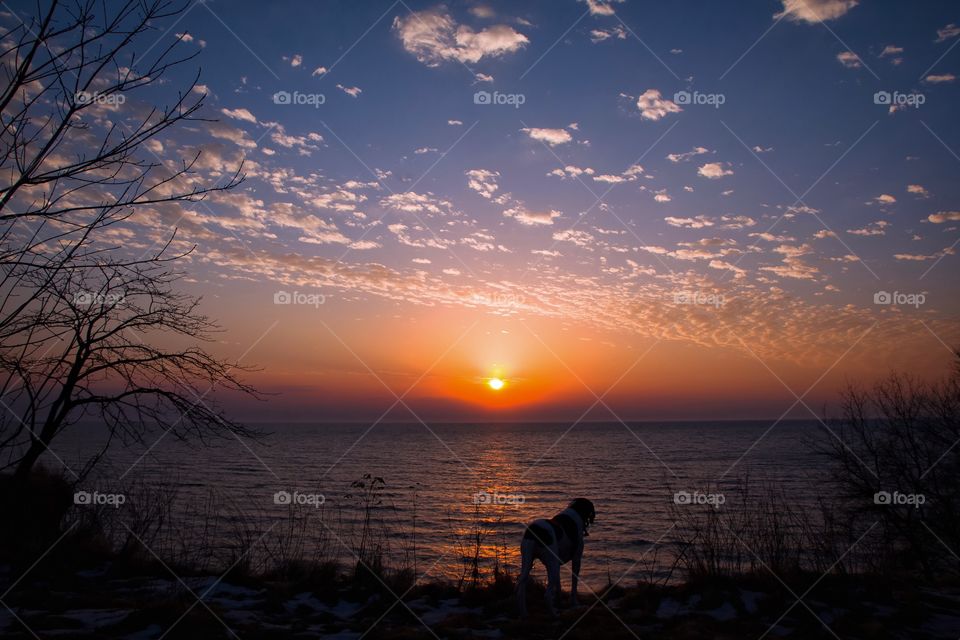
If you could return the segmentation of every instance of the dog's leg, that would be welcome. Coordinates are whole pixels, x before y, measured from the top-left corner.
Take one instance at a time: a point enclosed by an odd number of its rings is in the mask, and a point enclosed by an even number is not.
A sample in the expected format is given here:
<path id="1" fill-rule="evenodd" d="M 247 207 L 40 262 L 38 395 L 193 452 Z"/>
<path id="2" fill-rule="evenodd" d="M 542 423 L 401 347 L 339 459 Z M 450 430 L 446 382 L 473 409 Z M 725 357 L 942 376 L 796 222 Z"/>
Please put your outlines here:
<path id="1" fill-rule="evenodd" d="M 582 556 L 582 547 L 572 559 L 571 563 L 572 567 L 572 578 L 571 601 L 571 606 L 578 606 L 577 596 L 577 592 Z"/>
<path id="2" fill-rule="evenodd" d="M 560 561 L 555 557 L 550 557 L 545 563 L 547 569 L 548 579 L 548 583 L 545 598 L 548 608 L 552 616 L 557 616 L 555 605 L 561 590 L 560 575 Z"/>
<path id="3" fill-rule="evenodd" d="M 526 587 L 529 575 L 532 569 L 534 558 L 534 542 L 529 540 L 524 540 L 521 544 L 521 567 L 516 586 L 516 596 L 520 618 L 525 618 L 527 614 L 526 605 Z"/>

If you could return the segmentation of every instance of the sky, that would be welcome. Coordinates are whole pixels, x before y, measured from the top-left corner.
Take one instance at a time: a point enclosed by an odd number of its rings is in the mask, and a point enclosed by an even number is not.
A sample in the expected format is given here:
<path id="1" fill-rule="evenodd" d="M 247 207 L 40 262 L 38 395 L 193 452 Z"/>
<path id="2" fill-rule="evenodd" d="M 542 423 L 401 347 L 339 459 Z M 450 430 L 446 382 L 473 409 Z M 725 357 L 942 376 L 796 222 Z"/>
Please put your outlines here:
<path id="1" fill-rule="evenodd" d="M 242 164 L 243 185 L 199 203 L 142 209 L 111 238 L 128 249 L 149 250 L 177 229 L 176 246 L 192 247 L 184 287 L 223 328 L 212 350 L 258 368 L 246 378 L 270 395 L 262 403 L 233 398 L 233 410 L 250 419 L 316 421 L 715 419 L 811 417 L 830 406 L 846 383 L 867 384 L 895 369 L 930 380 L 945 373 L 959 339 L 956 244 L 960 238 L 960 130 L 957 126 L 960 12 L 952 2 L 802 0 L 653 2 L 584 0 L 400 2 L 196 2 L 178 19 L 159 24 L 144 53 L 172 44 L 198 57 L 121 105 L 103 105 L 109 121 L 131 117 L 189 87 L 197 71 L 206 119 L 160 135 L 144 152 L 171 166 L 201 151 L 196 179 L 221 182 Z M 495 376 L 506 383 L 496 392 L 487 382 Z"/>

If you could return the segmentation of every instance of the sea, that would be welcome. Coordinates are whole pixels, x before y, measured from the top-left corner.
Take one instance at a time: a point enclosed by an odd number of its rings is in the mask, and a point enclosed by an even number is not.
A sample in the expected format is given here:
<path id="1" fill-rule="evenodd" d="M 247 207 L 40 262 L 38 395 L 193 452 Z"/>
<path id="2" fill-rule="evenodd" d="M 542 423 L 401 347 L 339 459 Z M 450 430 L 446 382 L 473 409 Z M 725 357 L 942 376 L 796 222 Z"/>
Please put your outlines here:
<path id="1" fill-rule="evenodd" d="M 639 579 L 670 579 L 681 537 L 677 524 L 685 509 L 735 509 L 744 484 L 774 488 L 795 506 L 814 505 L 826 489 L 827 463 L 815 449 L 833 437 L 818 421 L 753 421 L 421 424 L 259 424 L 256 440 L 233 437 L 180 441 L 173 434 L 151 433 L 141 442 L 113 443 L 95 469 L 78 485 L 77 510 L 95 509 L 111 518 L 139 523 L 143 545 L 157 546 L 156 553 L 211 558 L 223 556 L 222 562 L 333 559 L 348 567 L 380 557 L 386 566 L 405 569 L 423 581 L 441 578 L 459 582 L 489 575 L 497 568 L 516 574 L 520 539 L 526 522 L 559 513 L 576 497 L 589 498 L 596 507 L 596 519 L 586 540 L 582 576 L 587 588 L 599 589 L 610 582 L 629 583 Z M 104 441 L 94 428 L 78 427 L 61 435 L 44 461 L 49 466 L 65 465 L 76 472 Z M 168 509 L 160 535 L 149 526 L 150 509 Z"/>

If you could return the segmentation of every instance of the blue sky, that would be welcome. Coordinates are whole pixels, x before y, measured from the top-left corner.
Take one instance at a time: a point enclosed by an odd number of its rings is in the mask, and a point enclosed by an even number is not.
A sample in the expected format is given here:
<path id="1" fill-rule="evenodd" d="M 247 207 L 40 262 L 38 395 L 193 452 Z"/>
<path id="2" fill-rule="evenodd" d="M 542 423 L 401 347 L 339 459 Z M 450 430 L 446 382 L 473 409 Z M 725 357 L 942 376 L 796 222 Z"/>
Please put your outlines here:
<path id="1" fill-rule="evenodd" d="M 161 208 L 137 219 L 136 244 L 148 245 L 177 225 L 182 243 L 197 243 L 190 283 L 229 330 L 225 348 L 240 351 L 264 339 L 253 359 L 269 364 L 277 388 L 291 388 L 301 404 L 330 376 L 377 374 L 411 382 L 475 318 L 483 318 L 485 336 L 542 330 L 556 358 L 605 387 L 633 360 L 606 369 L 601 362 L 658 346 L 652 363 L 703 362 L 704 371 L 737 371 L 756 396 L 782 379 L 803 389 L 824 372 L 858 380 L 893 366 L 926 374 L 942 370 L 949 346 L 958 343 L 955 246 L 960 235 L 960 131 L 957 127 L 960 16 L 955 3 L 836 0 L 654 3 L 637 1 L 554 0 L 537 2 L 195 2 L 175 24 L 158 25 L 158 48 L 179 37 L 182 51 L 196 52 L 206 116 L 214 119 L 157 141 L 152 152 L 169 163 L 195 149 L 204 152 L 200 176 L 217 181 L 243 161 L 246 183 L 189 210 Z M 472 355 L 479 376 L 525 348 L 480 338 Z M 279 290 L 323 293 L 322 315 L 268 303 Z M 421 358 L 395 357 L 371 333 L 408 336 L 425 350 Z M 140 98 L 147 105 L 193 80 L 189 65 Z M 704 413 L 731 404 L 692 388 L 688 395 Z M 322 95 L 322 104 L 277 104 L 277 92 L 301 96 Z M 888 304 L 875 303 L 879 291 L 915 296 Z M 476 104 L 477 91 L 499 96 L 506 104 Z M 436 402 L 451 385 L 436 382 L 427 396 Z M 308 356 L 290 344 L 324 344 Z M 279 318 L 283 337 L 262 335 Z M 631 405 L 635 415 L 660 415 L 659 411 Z M 685 387 L 684 375 L 676 371 L 671 388 Z M 348 344 L 356 358 L 333 352 Z"/>

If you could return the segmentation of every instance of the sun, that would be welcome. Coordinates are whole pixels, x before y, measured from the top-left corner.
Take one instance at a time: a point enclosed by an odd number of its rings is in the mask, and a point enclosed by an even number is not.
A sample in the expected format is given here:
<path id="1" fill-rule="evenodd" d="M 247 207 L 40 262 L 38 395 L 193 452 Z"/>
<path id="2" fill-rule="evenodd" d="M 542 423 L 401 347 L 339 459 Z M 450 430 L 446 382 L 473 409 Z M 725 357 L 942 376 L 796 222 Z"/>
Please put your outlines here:
<path id="1" fill-rule="evenodd" d="M 489 379 L 487 383 L 492 390 L 498 391 L 502 389 L 505 385 L 505 381 L 500 378 L 493 377 Z"/>

